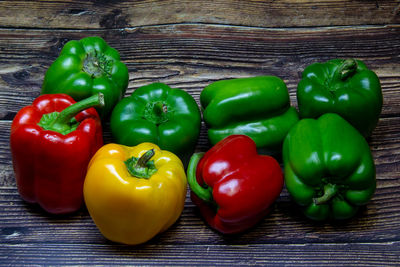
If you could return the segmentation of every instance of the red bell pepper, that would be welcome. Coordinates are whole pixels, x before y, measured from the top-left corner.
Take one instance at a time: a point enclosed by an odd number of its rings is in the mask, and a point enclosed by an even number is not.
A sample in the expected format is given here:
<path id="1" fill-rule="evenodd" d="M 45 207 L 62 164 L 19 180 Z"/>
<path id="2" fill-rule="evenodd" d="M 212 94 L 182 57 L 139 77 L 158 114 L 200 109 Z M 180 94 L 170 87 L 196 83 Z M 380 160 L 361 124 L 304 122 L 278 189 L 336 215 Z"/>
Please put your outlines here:
<path id="1" fill-rule="evenodd" d="M 191 191 L 191 199 L 199 208 L 201 213 L 209 225 L 216 230 L 225 234 L 239 233 L 251 227 L 261 220 L 270 210 L 271 206 L 281 193 L 283 185 L 283 175 L 279 164 L 272 156 L 258 155 L 254 141 L 250 137 L 243 135 L 231 135 L 222 140 L 205 153 L 197 153 L 192 156 L 188 168 L 188 181 Z"/>
<path id="2" fill-rule="evenodd" d="M 10 144 L 12 154 L 13 166 L 17 185 L 20 195 L 25 201 L 38 204 L 49 213 L 60 214 L 73 212 L 79 209 L 83 202 L 83 184 L 88 164 L 92 156 L 103 144 L 101 121 L 95 109 L 91 107 L 104 105 L 104 99 L 102 94 L 92 96 L 77 103 L 69 96 L 64 94 L 51 94 L 40 96 L 33 101 L 32 105 L 24 107 L 18 112 L 11 125 Z"/>

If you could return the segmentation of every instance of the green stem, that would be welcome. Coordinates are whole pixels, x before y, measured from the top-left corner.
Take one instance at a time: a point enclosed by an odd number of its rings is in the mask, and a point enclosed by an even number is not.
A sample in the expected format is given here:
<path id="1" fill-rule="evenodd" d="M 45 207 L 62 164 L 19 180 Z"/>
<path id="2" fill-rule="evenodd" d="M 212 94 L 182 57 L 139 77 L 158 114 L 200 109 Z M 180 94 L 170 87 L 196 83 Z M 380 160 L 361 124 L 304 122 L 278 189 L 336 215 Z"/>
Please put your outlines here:
<path id="1" fill-rule="evenodd" d="M 65 135 L 76 130 L 79 125 L 79 123 L 74 117 L 81 111 L 91 107 L 104 107 L 104 96 L 101 92 L 88 98 L 78 102 L 68 107 L 60 112 L 54 112 L 43 114 L 38 124 L 42 128 L 45 130 L 54 131 Z"/>
<path id="2" fill-rule="evenodd" d="M 95 52 L 87 54 L 87 55 L 83 63 L 83 71 L 87 73 L 93 77 L 100 77 L 104 74 L 108 76 L 111 76 L 111 64 L 112 64 L 111 60 L 107 59 L 103 54 L 97 52 L 97 49 Z"/>
<path id="3" fill-rule="evenodd" d="M 321 197 L 315 198 L 313 198 L 313 202 L 317 205 L 321 205 L 326 203 L 335 196 L 338 190 L 337 186 L 334 184 L 329 184 L 331 183 L 324 185 L 324 193 Z"/>
<path id="4" fill-rule="evenodd" d="M 137 161 L 136 165 L 133 167 L 138 168 L 145 168 L 149 160 L 153 157 L 155 153 L 154 149 L 150 149 L 152 150 L 149 150 L 140 157 Z"/>
<path id="5" fill-rule="evenodd" d="M 347 59 L 343 61 L 343 62 L 338 68 L 335 73 L 335 77 L 340 79 L 341 80 L 345 80 L 356 72 L 357 68 L 357 63 L 355 59 Z"/>
<path id="6" fill-rule="evenodd" d="M 157 101 L 159 102 L 150 102 L 146 104 L 144 112 L 144 118 L 149 121 L 157 125 L 159 125 L 167 121 L 168 121 L 168 114 L 169 110 L 167 105 L 161 101 Z"/>
<path id="7" fill-rule="evenodd" d="M 74 117 L 80 112 L 91 107 L 103 107 L 105 103 L 104 102 L 104 96 L 101 92 L 97 94 L 90 97 L 80 101 L 68 107 L 59 113 L 56 119 L 51 123 L 49 127 L 55 131 L 61 131 L 67 126 L 69 126 L 72 119 Z"/>
<path id="8" fill-rule="evenodd" d="M 162 102 L 158 102 L 154 104 L 153 109 L 154 114 L 158 117 L 164 116 L 162 115 L 168 111 L 166 111 L 166 107 Z"/>
<path id="9" fill-rule="evenodd" d="M 149 179 L 153 174 L 157 172 L 157 170 L 155 166 L 154 161 L 150 161 L 150 159 L 154 156 L 155 152 L 154 149 L 150 149 L 152 150 L 149 150 L 145 153 L 139 158 L 133 157 L 125 161 L 126 166 L 129 173 L 133 176 L 139 178 Z"/>
<path id="10" fill-rule="evenodd" d="M 205 188 L 203 187 L 197 182 L 196 177 L 196 172 L 197 166 L 201 158 L 203 157 L 204 153 L 195 153 L 191 158 L 188 167 L 187 175 L 188 181 L 189 186 L 193 193 L 198 196 L 198 197 L 204 201 L 209 203 L 212 202 L 213 197 L 212 194 L 212 188 L 209 187 Z"/>

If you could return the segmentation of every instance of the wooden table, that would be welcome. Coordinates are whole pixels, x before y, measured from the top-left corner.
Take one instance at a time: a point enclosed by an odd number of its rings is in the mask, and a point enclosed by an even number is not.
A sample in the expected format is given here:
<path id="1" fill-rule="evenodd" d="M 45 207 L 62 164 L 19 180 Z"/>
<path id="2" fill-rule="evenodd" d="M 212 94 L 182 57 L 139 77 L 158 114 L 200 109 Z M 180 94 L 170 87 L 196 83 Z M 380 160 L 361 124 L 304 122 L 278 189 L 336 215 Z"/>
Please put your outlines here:
<path id="1" fill-rule="evenodd" d="M 113 264 L 146 265 L 152 264 L 171 265 L 344 265 L 400 265 L 400 259 L 400 1 L 367 1 L 335 0 L 305 1 L 301 0 L 267 1 L 212 0 L 208 1 L 175 0 L 111 1 L 21 1 L 0 1 L 0 260 L 1 265 L 43 264 L 58 265 L 109 265 Z M 377 176 L 377 190 L 371 202 L 353 219 L 345 223 L 314 223 L 304 218 L 293 203 L 284 189 L 273 210 L 260 224 L 241 235 L 223 236 L 207 227 L 201 219 L 197 210 L 188 196 L 181 219 L 166 232 L 143 245 L 128 246 L 111 243 L 102 237 L 85 209 L 71 216 L 56 217 L 48 215 L 38 208 L 24 203 L 19 197 L 15 183 L 9 146 L 9 133 L 11 122 L 18 110 L 32 102 L 39 94 L 45 72 L 67 41 L 95 35 L 100 36 L 120 52 L 122 59 L 128 66 L 130 75 L 128 94 L 140 86 L 157 81 L 188 91 L 198 102 L 201 89 L 215 80 L 260 75 L 275 75 L 284 79 L 290 92 L 292 104 L 296 106 L 296 87 L 303 69 L 309 64 L 336 58 L 356 58 L 364 61 L 380 77 L 384 95 L 384 105 L 378 126 L 368 141 L 376 164 Z M 203 152 L 209 148 L 204 125 L 197 149 Z M 106 142 L 112 142 L 108 122 L 104 134 Z"/>

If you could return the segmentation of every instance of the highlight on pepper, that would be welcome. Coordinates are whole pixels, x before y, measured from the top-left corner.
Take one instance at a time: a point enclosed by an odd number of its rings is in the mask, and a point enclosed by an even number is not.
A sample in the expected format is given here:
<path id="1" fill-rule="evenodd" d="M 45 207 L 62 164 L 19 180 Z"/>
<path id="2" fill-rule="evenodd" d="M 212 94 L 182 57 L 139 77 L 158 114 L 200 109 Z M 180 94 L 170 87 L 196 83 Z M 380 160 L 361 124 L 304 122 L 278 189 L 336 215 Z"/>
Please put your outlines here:
<path id="1" fill-rule="evenodd" d="M 94 36 L 92 37 L 86 37 L 80 40 L 71 40 L 65 44 L 58 57 L 47 70 L 42 85 L 41 94 L 47 94 L 64 93 L 70 95 L 74 100 L 78 101 L 98 93 L 104 94 L 105 104 L 103 107 L 97 107 L 100 116 L 103 120 L 110 114 L 113 108 L 124 95 L 128 85 L 129 77 L 128 70 L 125 64 L 121 61 L 119 52 L 107 44 L 101 37 Z"/>
<path id="2" fill-rule="evenodd" d="M 227 136 L 237 134 L 246 135 L 250 137 L 255 141 L 257 148 L 265 154 L 276 154 L 281 151 L 283 141 L 288 131 L 299 119 L 296 109 L 290 105 L 290 100 L 288 90 L 284 81 L 275 76 L 258 76 L 252 77 L 240 78 L 216 81 L 205 87 L 200 94 L 200 100 L 203 111 L 203 118 L 208 127 L 208 138 L 213 146 Z"/>
<path id="3" fill-rule="evenodd" d="M 84 199 L 90 215 L 96 225 L 105 238 L 115 242 L 132 245 L 140 244 L 146 242 L 158 234 L 165 231 L 177 221 L 184 207 L 187 189 L 187 183 L 186 176 L 182 162 L 177 156 L 168 151 L 160 149 L 157 145 L 150 143 L 143 143 L 132 147 L 116 144 L 108 144 L 99 149 L 90 162 L 84 184 Z"/>
<path id="4" fill-rule="evenodd" d="M 219 142 L 205 153 L 197 153 L 192 156 L 188 168 L 188 180 L 191 191 L 191 199 L 198 207 L 207 224 L 214 229 L 224 234 L 231 234 L 243 232 L 256 224 L 268 214 L 274 202 L 280 195 L 283 185 L 283 175 L 279 164 L 272 156 L 258 155 L 255 142 L 250 137 L 243 135 L 230 135 Z"/>
<path id="5" fill-rule="evenodd" d="M 76 103 L 70 96 L 63 94 L 52 94 L 42 95 L 35 99 L 32 104 L 21 109 L 17 114 L 12 123 L 10 138 L 10 145 L 16 181 L 19 193 L 24 200 L 31 203 L 37 203 L 49 213 L 60 214 L 70 213 L 78 210 L 83 203 L 83 184 L 88 164 L 92 156 L 103 144 L 102 130 L 100 118 L 94 107 L 104 105 L 104 96 L 100 93 Z"/>
<path id="6" fill-rule="evenodd" d="M 376 189 L 376 177 L 374 161 L 367 142 L 355 128 L 340 116 L 334 113 L 327 113 L 316 119 L 302 119 L 290 130 L 284 142 L 283 149 L 283 157 L 286 188 L 296 203 L 301 206 L 304 213 L 310 219 L 319 221 L 331 219 L 336 220 L 344 220 L 353 217 L 359 209 L 370 201 Z"/>
<path id="7" fill-rule="evenodd" d="M 333 59 L 323 63 L 314 63 L 306 67 L 302 74 L 302 78 L 297 87 L 297 99 L 300 116 L 302 118 L 317 118 L 326 113 L 337 113 L 351 124 L 365 137 L 369 137 L 376 126 L 382 109 L 383 101 L 382 91 L 380 81 L 377 75 L 365 65 L 362 61 L 354 59 Z"/>
<path id="8" fill-rule="evenodd" d="M 110 123 L 111 132 L 117 143 L 130 146 L 137 145 L 143 142 L 150 142 L 156 144 L 162 149 L 167 150 L 175 154 L 179 157 L 186 163 L 195 149 L 200 132 L 201 120 L 201 114 L 198 105 L 192 96 L 184 90 L 175 88 L 171 88 L 167 85 L 162 83 L 153 83 L 138 88 L 129 96 L 122 99 L 115 107 L 112 113 Z"/>

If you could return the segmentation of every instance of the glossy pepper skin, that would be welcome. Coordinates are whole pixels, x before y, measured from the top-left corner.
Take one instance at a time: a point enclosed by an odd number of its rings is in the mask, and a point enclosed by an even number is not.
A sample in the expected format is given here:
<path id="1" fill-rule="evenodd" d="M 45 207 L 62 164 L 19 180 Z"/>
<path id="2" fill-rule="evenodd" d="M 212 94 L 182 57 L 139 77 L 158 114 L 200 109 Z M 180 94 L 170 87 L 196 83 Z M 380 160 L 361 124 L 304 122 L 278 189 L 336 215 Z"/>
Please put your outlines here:
<path id="1" fill-rule="evenodd" d="M 179 89 L 172 89 L 168 85 L 161 83 L 153 83 L 136 89 L 131 96 L 124 98 L 117 104 L 112 113 L 111 120 L 111 128 L 112 134 L 117 143 L 129 146 L 137 145 L 143 142 L 150 142 L 158 145 L 162 149 L 167 150 L 177 155 L 182 159 L 189 158 L 195 147 L 200 132 L 201 118 L 200 111 L 193 97 L 183 90 Z"/>
<path id="2" fill-rule="evenodd" d="M 129 79 L 128 70 L 125 64 L 120 61 L 120 56 L 118 51 L 111 47 L 100 37 L 87 37 L 80 40 L 71 40 L 65 44 L 59 56 L 50 66 L 45 75 L 42 87 L 41 94 L 47 94 L 64 93 L 69 95 L 77 101 L 81 100 L 99 92 L 103 94 L 105 99 L 105 106 L 97 109 L 101 117 L 104 118 L 108 116 L 117 102 L 122 98 L 125 93 Z"/>
<path id="3" fill-rule="evenodd" d="M 359 60 L 349 59 L 345 60 L 341 59 L 334 59 L 323 63 L 315 63 L 308 66 L 303 73 L 297 89 L 297 98 L 300 117 L 305 118 L 316 118 L 325 113 L 336 113 L 340 115 L 353 125 L 365 137 L 369 137 L 376 126 L 381 112 L 383 100 L 381 87 L 379 79 L 375 73 L 367 68 L 365 64 Z"/>
<path id="4" fill-rule="evenodd" d="M 191 191 L 191 199 L 199 208 L 207 223 L 214 229 L 225 234 L 232 234 L 241 232 L 251 227 L 261 220 L 270 210 L 273 203 L 281 193 L 283 185 L 283 175 L 279 164 L 272 156 L 258 155 L 254 141 L 246 135 L 231 135 L 218 143 L 205 153 L 198 153 L 193 155 L 190 161 L 188 169 L 188 180 Z"/>
<path id="5" fill-rule="evenodd" d="M 290 130 L 284 142 L 283 151 L 285 182 L 288 191 L 296 203 L 303 207 L 304 214 L 311 219 L 320 221 L 328 219 L 340 220 L 352 218 L 360 207 L 364 205 L 372 198 L 376 187 L 375 166 L 368 144 L 360 133 L 338 114 L 328 113 L 321 116 L 318 120 L 312 119 L 302 119 Z"/>
<path id="6" fill-rule="evenodd" d="M 45 210 L 50 213 L 59 214 L 74 212 L 80 208 L 83 202 L 83 184 L 88 163 L 96 151 L 103 145 L 102 130 L 99 116 L 94 108 L 85 109 L 91 106 L 102 105 L 102 99 L 95 95 L 76 104 L 70 96 L 64 94 L 40 95 L 32 104 L 21 109 L 13 120 L 11 128 L 10 141 L 14 171 L 19 193 L 24 200 L 31 203 L 37 203 Z"/>
<path id="7" fill-rule="evenodd" d="M 255 142 L 260 151 L 265 150 L 265 153 L 277 151 L 280 151 L 284 139 L 290 127 L 298 121 L 298 115 L 296 109 L 290 106 L 290 101 L 288 91 L 286 85 L 280 78 L 273 76 L 257 76 L 259 77 L 242 78 L 217 81 L 205 87 L 200 96 L 201 105 L 203 109 L 203 117 L 208 127 L 208 136 L 211 144 L 215 144 L 227 136 L 235 134 L 243 134 L 252 138 Z"/>
<path id="8" fill-rule="evenodd" d="M 179 158 L 170 152 L 160 149 L 157 145 L 149 143 L 143 143 L 137 146 L 130 147 L 116 144 L 108 144 L 104 146 L 95 154 L 90 163 L 84 185 L 84 191 L 85 203 L 92 218 L 104 237 L 112 241 L 132 245 L 143 243 L 169 228 L 179 217 L 183 209 L 187 190 L 187 182 L 185 173 L 182 163 Z"/>

